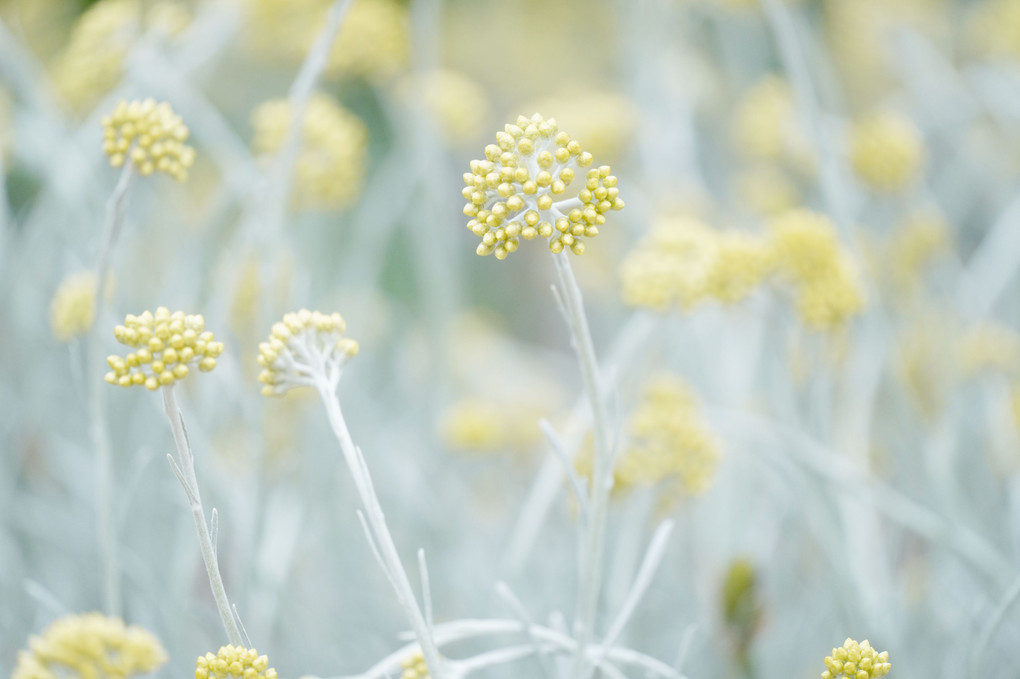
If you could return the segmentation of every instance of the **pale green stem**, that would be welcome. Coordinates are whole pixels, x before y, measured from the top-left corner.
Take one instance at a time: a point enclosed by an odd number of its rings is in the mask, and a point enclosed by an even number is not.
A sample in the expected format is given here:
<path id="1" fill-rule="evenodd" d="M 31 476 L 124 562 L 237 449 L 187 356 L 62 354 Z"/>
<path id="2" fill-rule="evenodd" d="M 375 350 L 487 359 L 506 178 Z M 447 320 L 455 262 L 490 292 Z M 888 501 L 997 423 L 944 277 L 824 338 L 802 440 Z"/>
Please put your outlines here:
<path id="1" fill-rule="evenodd" d="M 113 463 L 106 420 L 105 395 L 108 387 L 102 379 L 100 367 L 104 359 L 97 328 L 108 327 L 104 322 L 109 264 L 112 252 L 122 227 L 127 196 L 133 173 L 132 162 L 126 161 L 115 188 L 107 204 L 102 244 L 96 270 L 93 320 L 86 346 L 87 363 L 85 372 L 88 385 L 89 400 L 90 432 L 95 456 L 95 503 L 97 536 L 103 579 L 104 604 L 108 615 L 117 616 L 121 615 L 122 601 L 120 587 L 118 547 L 114 522 L 113 501 Z"/>
<path id="2" fill-rule="evenodd" d="M 329 422 L 338 441 L 357 490 L 367 524 L 378 556 L 394 589 L 399 602 L 404 610 L 421 650 L 430 675 L 434 679 L 444 679 L 445 674 L 440 655 L 429 626 L 421 610 L 386 523 L 385 516 L 373 487 L 370 475 L 360 451 L 355 445 L 345 422 L 333 385 L 324 377 L 316 381 L 316 386 L 327 412 Z"/>
<path id="3" fill-rule="evenodd" d="M 988 645 L 1009 612 L 1020 598 L 1020 578 L 1014 583 L 996 609 L 992 617 L 981 634 L 975 646 L 970 659 L 969 675 L 970 679 L 977 679 L 981 676 L 980 672 Z"/>
<path id="4" fill-rule="evenodd" d="M 583 305 L 583 298 L 566 253 L 552 255 L 560 283 L 559 296 L 571 335 L 571 342 L 578 359 L 585 390 L 591 409 L 594 450 L 588 520 L 580 566 L 580 577 L 574 631 L 577 644 L 572 675 L 576 679 L 582 679 L 588 675 L 590 668 L 586 650 L 591 641 L 596 620 L 603 569 L 604 540 L 610 491 L 612 483 L 612 457 L 607 410 L 600 386 L 597 360 Z"/>
<path id="5" fill-rule="evenodd" d="M 242 638 L 229 601 L 219 569 L 217 553 L 209 530 L 201 500 L 194 464 L 194 460 L 183 422 L 183 417 L 177 405 L 174 393 L 174 386 L 172 384 L 162 388 L 165 412 L 170 422 L 177 453 L 177 464 L 170 458 L 171 464 L 186 492 L 197 530 L 201 551 L 207 574 L 219 614 L 230 643 L 236 646 L 243 646 Z"/>

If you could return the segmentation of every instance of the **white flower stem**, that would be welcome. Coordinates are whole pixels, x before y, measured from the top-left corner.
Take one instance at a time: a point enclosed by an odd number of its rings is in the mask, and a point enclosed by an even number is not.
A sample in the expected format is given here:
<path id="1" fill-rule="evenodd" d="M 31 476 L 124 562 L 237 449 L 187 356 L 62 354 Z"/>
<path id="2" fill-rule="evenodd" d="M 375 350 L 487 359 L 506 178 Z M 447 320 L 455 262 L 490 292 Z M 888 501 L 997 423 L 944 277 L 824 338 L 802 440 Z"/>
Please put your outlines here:
<path id="1" fill-rule="evenodd" d="M 95 498 L 96 528 L 103 580 L 104 607 L 109 615 L 120 616 L 122 605 L 119 571 L 119 559 L 113 508 L 113 463 L 106 421 L 105 394 L 108 387 L 102 379 L 101 368 L 103 360 L 102 345 L 98 337 L 98 328 L 107 326 L 103 321 L 107 293 L 106 287 L 110 258 L 123 224 L 124 209 L 133 173 L 132 162 L 126 161 L 114 190 L 107 202 L 103 238 L 95 275 L 94 306 L 93 321 L 86 346 L 86 355 L 91 357 L 86 366 L 89 399 L 90 433 L 95 454 Z"/>
<path id="2" fill-rule="evenodd" d="M 386 523 L 385 516 L 374 490 L 367 466 L 348 429 L 333 385 L 323 376 L 316 386 L 327 412 L 329 420 L 355 484 L 366 520 L 383 566 L 408 619 L 421 650 L 430 675 L 434 679 L 441 679 L 445 676 L 439 652 L 432 635 L 431 630 L 421 610 Z"/>
<path id="3" fill-rule="evenodd" d="M 560 282 L 560 298 L 564 306 L 573 346 L 578 359 L 585 389 L 591 409 L 594 447 L 589 513 L 580 568 L 580 577 L 574 631 L 577 644 L 572 675 L 576 679 L 582 679 L 588 675 L 587 647 L 591 641 L 596 620 L 602 575 L 605 529 L 612 478 L 612 457 L 607 410 L 600 386 L 596 356 L 583 305 L 583 298 L 566 253 L 552 255 Z"/>
<path id="4" fill-rule="evenodd" d="M 162 388 L 165 412 L 170 422 L 177 453 L 177 465 L 174 469 L 187 494 L 197 530 L 201 552 L 212 591 L 222 623 L 231 644 L 238 646 L 243 646 L 242 638 L 230 605 L 219 569 L 217 553 L 205 517 L 194 467 L 194 459 L 184 427 L 182 415 L 177 405 L 173 385 L 169 385 Z"/>

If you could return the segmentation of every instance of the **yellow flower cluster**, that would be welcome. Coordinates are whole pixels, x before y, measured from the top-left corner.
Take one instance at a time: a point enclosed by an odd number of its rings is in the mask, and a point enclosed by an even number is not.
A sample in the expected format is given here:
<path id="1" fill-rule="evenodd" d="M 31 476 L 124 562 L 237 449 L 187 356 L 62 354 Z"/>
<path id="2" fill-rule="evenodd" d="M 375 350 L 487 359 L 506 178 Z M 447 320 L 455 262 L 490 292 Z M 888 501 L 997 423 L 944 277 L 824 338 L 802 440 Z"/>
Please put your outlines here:
<path id="1" fill-rule="evenodd" d="M 516 124 L 507 124 L 496 136 L 497 143 L 485 147 L 486 160 L 471 161 L 471 172 L 465 173 L 462 196 L 468 200 L 463 213 L 470 217 L 467 227 L 482 240 L 476 251 L 481 256 L 493 254 L 500 260 L 518 249 L 521 239 L 548 238 L 550 251 L 557 254 L 567 248 L 579 255 L 585 251 L 583 237 L 595 237 L 608 211 L 623 209 L 615 176 L 611 175 L 609 165 L 585 170 L 593 164 L 593 156 L 582 149 L 580 143 L 558 129 L 555 119 L 544 120 L 537 112 L 530 118 L 519 115 Z M 579 173 L 583 173 L 583 187 L 570 189 Z"/>
<path id="2" fill-rule="evenodd" d="M 707 489 L 720 455 L 718 445 L 711 432 L 701 418 L 695 396 L 679 378 L 666 376 L 655 380 L 646 387 L 643 401 L 631 416 L 627 426 L 628 443 L 622 453 L 614 475 L 622 486 L 649 485 L 668 479 L 674 480 L 687 494 L 698 494 Z"/>
<path id="3" fill-rule="evenodd" d="M 119 618 L 110 618 L 98 613 L 64 616 L 54 622 L 39 636 L 30 638 L 29 649 L 20 652 L 11 679 L 59 679 L 75 675 L 82 678 L 112 678 L 125 679 L 130 676 L 152 672 L 166 662 L 168 656 L 159 641 L 149 632 L 139 627 L 128 627 Z"/>
<path id="4" fill-rule="evenodd" d="M 305 109 L 301 132 L 301 146 L 295 167 L 295 200 L 299 206 L 309 209 L 338 209 L 351 205 L 360 194 L 364 177 L 368 137 L 367 128 L 361 120 L 326 95 L 316 94 L 311 97 Z M 254 133 L 253 148 L 256 153 L 265 155 L 277 153 L 286 138 L 292 116 L 289 100 L 278 99 L 264 102 L 252 114 Z"/>
<path id="5" fill-rule="evenodd" d="M 152 99 L 129 101 L 121 100 L 110 115 L 103 118 L 104 148 L 112 167 L 120 167 L 129 159 L 144 177 L 155 171 L 163 172 L 180 181 L 187 180 L 187 171 L 194 162 L 195 154 L 194 149 L 184 143 L 188 138 L 189 130 L 167 102 L 159 103 Z"/>
<path id="6" fill-rule="evenodd" d="M 52 77 L 54 87 L 75 111 L 84 111 L 116 86 L 122 77 L 124 61 L 134 42 L 149 28 L 155 28 L 169 35 L 175 35 L 190 23 L 190 13 L 184 4 L 167 0 L 142 4 L 137 0 L 100 0 L 83 12 L 74 26 L 66 46 L 53 64 Z"/>
<path id="7" fill-rule="evenodd" d="M 910 215 L 893 234 L 888 247 L 886 269 L 893 284 L 901 291 L 911 292 L 918 287 L 924 268 L 949 247 L 950 241 L 949 227 L 941 216 L 934 212 L 926 211 Z"/>
<path id="8" fill-rule="evenodd" d="M 125 356 L 111 355 L 106 359 L 111 369 L 104 377 L 108 383 L 124 387 L 143 386 L 151 390 L 170 385 L 188 376 L 191 364 L 197 364 L 200 371 L 208 372 L 216 367 L 216 358 L 223 352 L 223 344 L 215 341 L 212 332 L 204 330 L 205 322 L 201 315 L 185 315 L 181 310 L 171 314 L 166 307 L 159 307 L 154 314 L 146 311 L 139 316 L 128 314 L 123 325 L 115 326 L 114 334 L 119 343 L 137 349 Z"/>
<path id="9" fill-rule="evenodd" d="M 637 129 L 639 115 L 637 109 L 631 100 L 618 93 L 607 91 L 583 91 L 549 97 L 520 108 L 520 110 L 547 111 L 556 111 L 558 122 L 574 132 L 577 138 L 584 140 L 585 146 L 595 157 L 613 162 L 621 157 L 630 144 Z"/>
<path id="10" fill-rule="evenodd" d="M 877 653 L 866 639 L 859 644 L 851 638 L 847 638 L 842 647 L 834 648 L 831 655 L 826 657 L 824 661 L 827 670 L 821 674 L 822 679 L 876 679 L 889 673 L 891 666 L 888 660 L 888 652 Z"/>
<path id="11" fill-rule="evenodd" d="M 51 302 L 51 326 L 54 337 L 60 342 L 68 342 L 74 337 L 88 332 L 94 320 L 96 288 L 95 275 L 90 272 L 80 272 L 67 276 L 58 287 Z"/>
<path id="12" fill-rule="evenodd" d="M 541 409 L 534 404 L 522 407 L 518 402 L 505 399 L 475 397 L 464 399 L 453 404 L 444 412 L 439 425 L 440 438 L 450 450 L 469 453 L 490 452 L 501 450 L 525 450 L 537 443 L 541 432 L 535 423 L 542 418 Z"/>
<path id="13" fill-rule="evenodd" d="M 798 312 L 805 323 L 818 330 L 831 330 L 838 327 L 863 308 L 864 301 L 858 278 L 849 257 L 840 246 L 834 226 L 827 217 L 804 209 L 797 209 L 778 216 L 771 221 L 767 256 L 770 269 L 778 276 L 792 283 L 796 291 Z"/>
<path id="14" fill-rule="evenodd" d="M 893 193 L 908 188 L 918 175 L 924 160 L 924 148 L 920 132 L 909 119 L 894 113 L 878 113 L 865 118 L 854 125 L 850 141 L 850 159 L 856 174 L 869 186 L 878 191 Z"/>
<path id="15" fill-rule="evenodd" d="M 267 396 L 280 395 L 293 388 L 303 386 L 319 386 L 322 380 L 331 387 L 335 387 L 339 379 L 341 370 L 348 359 L 356 355 L 359 349 L 357 342 L 344 336 L 346 325 L 344 319 L 337 313 L 327 314 L 303 309 L 297 312 L 285 314 L 283 320 L 274 324 L 268 341 L 260 343 L 258 362 L 263 369 L 258 380 L 263 383 L 262 393 Z"/>
<path id="16" fill-rule="evenodd" d="M 275 669 L 268 667 L 268 658 L 264 655 L 259 655 L 255 649 L 249 649 L 238 646 L 228 645 L 220 648 L 215 655 L 210 652 L 197 658 L 195 674 L 195 679 L 277 679 L 277 673 Z"/>
<path id="17" fill-rule="evenodd" d="M 767 76 L 750 88 L 738 104 L 733 119 L 732 136 L 738 151 L 750 159 L 775 162 L 784 161 L 803 169 L 812 163 L 806 140 L 800 132 L 795 101 L 792 89 L 786 81 L 776 76 Z"/>
<path id="18" fill-rule="evenodd" d="M 761 282 L 765 274 L 763 249 L 753 237 L 739 232 L 718 232 L 692 217 L 675 217 L 660 222 L 652 230 L 622 262 L 620 271 L 624 301 L 629 305 L 663 311 L 676 304 L 687 310 L 710 297 L 728 303 L 742 300 Z"/>
<path id="19" fill-rule="evenodd" d="M 406 6 L 395 0 L 355 0 L 348 9 L 327 63 L 328 74 L 344 73 L 371 78 L 387 78 L 403 70 L 409 60 L 409 19 Z M 249 23 L 247 33 L 256 54 L 297 61 L 305 57 L 319 32 L 333 0 L 245 0 Z"/>
<path id="20" fill-rule="evenodd" d="M 429 679 L 430 676 L 422 653 L 419 651 L 401 661 L 402 672 L 400 679 Z"/>

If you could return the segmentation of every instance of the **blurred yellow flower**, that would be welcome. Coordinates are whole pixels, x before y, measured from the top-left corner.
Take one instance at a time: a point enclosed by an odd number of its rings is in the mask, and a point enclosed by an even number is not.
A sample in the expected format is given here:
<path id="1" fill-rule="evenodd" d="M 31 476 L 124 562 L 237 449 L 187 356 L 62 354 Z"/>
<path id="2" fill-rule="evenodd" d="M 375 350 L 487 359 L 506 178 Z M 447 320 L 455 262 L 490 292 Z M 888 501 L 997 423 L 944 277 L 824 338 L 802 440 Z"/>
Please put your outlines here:
<path id="1" fill-rule="evenodd" d="M 894 113 L 877 113 L 858 121 L 852 129 L 850 141 L 850 159 L 855 172 L 870 187 L 879 191 L 893 193 L 902 191 L 910 186 L 920 173 L 923 165 L 925 153 L 920 132 L 909 119 Z"/>
<path id="2" fill-rule="evenodd" d="M 800 194 L 797 186 L 787 173 L 774 164 L 761 164 L 745 170 L 738 175 L 736 182 L 736 193 L 741 202 L 755 215 L 770 216 L 793 208 L 800 204 Z"/>
<path id="3" fill-rule="evenodd" d="M 366 163 L 368 134 L 366 126 L 360 119 L 326 95 L 316 93 L 308 102 L 302 125 L 301 144 L 295 167 L 294 199 L 298 206 L 308 209 L 338 209 L 350 206 L 357 200 L 362 188 Z M 286 138 L 291 119 L 290 102 L 284 98 L 264 102 L 251 114 L 254 131 L 253 148 L 257 154 L 270 155 L 278 151 Z"/>
<path id="4" fill-rule="evenodd" d="M 960 364 L 964 375 L 969 377 L 985 371 L 993 371 L 1014 374 L 1020 371 L 1020 335 L 1007 327 L 991 323 L 983 323 L 970 329 L 964 334 L 960 344 L 959 355 Z"/>
<path id="5" fill-rule="evenodd" d="M 86 334 L 94 322 L 96 286 L 93 272 L 80 272 L 67 276 L 61 283 L 54 294 L 51 304 L 51 326 L 54 337 L 60 342 L 69 342 L 73 337 Z"/>
<path id="6" fill-rule="evenodd" d="M 763 78 L 750 88 L 738 103 L 733 117 L 731 134 L 738 152 L 750 159 L 758 161 L 782 162 L 794 169 L 807 173 L 812 172 L 814 161 L 806 139 L 801 130 L 793 90 L 787 81 L 777 76 L 770 75 Z"/>
<path id="7" fill-rule="evenodd" d="M 400 83 L 399 92 L 407 106 L 413 110 L 424 105 L 437 124 L 447 142 L 455 144 L 476 143 L 488 127 L 490 116 L 489 98 L 483 86 L 463 73 L 444 69 L 435 71 L 418 78 L 409 76 Z"/>
<path id="8" fill-rule="evenodd" d="M 137 39 L 148 29 L 155 29 L 167 35 L 176 35 L 191 22 L 190 12 L 184 4 L 167 0 L 143 3 L 138 0 L 101 0 L 88 7 L 76 21 L 65 49 L 57 56 L 51 71 L 54 86 L 71 108 L 78 112 L 85 112 L 103 96 L 113 89 L 122 78 L 125 58 Z"/>
<path id="9" fill-rule="evenodd" d="M 409 21 L 406 6 L 395 0 L 355 0 L 347 11 L 327 63 L 327 73 L 332 74 L 344 73 L 375 79 L 394 76 L 405 68 L 409 58 Z M 244 0 L 248 16 L 248 29 L 246 33 L 256 54 L 298 62 L 305 58 L 321 28 L 332 1 L 328 0 Z"/>
<path id="10" fill-rule="evenodd" d="M 204 330 L 205 322 L 201 315 L 185 315 L 181 310 L 171 314 L 166 307 L 159 307 L 154 314 L 148 311 L 137 316 L 129 314 L 125 320 L 125 324 L 116 326 L 114 334 L 119 343 L 137 349 L 125 356 L 110 355 L 107 360 L 111 370 L 104 376 L 108 383 L 124 387 L 143 386 L 150 390 L 170 385 L 188 376 L 191 364 L 197 364 L 200 370 L 207 372 L 215 368 L 217 359 L 223 351 L 223 344 L 215 341 L 212 332 Z"/>
<path id="11" fill-rule="evenodd" d="M 864 308 L 864 299 L 859 279 L 849 255 L 841 247 L 833 224 L 827 217 L 804 209 L 798 209 L 781 214 L 771 220 L 767 248 L 767 263 L 776 275 L 789 281 L 794 287 L 798 312 L 805 323 L 818 330 L 833 330 Z"/>
<path id="12" fill-rule="evenodd" d="M 82 679 L 125 679 L 132 676 L 151 672 L 164 664 L 168 657 L 159 641 L 147 631 L 139 627 L 125 625 L 120 619 L 108 617 L 98 613 L 65 616 L 55 621 L 39 636 L 31 637 L 28 650 L 20 651 L 11 679 L 63 679 L 74 675 Z"/>

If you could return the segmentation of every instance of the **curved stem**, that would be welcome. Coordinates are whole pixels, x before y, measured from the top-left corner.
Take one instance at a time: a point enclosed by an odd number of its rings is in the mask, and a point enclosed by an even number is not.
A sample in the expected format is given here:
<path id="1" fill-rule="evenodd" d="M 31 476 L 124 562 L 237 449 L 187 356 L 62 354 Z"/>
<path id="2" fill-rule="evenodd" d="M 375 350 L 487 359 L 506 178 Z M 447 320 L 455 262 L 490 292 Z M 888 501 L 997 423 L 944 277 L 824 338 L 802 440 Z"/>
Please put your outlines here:
<path id="1" fill-rule="evenodd" d="M 219 569 L 218 558 L 205 517 L 194 467 L 194 460 L 183 422 L 183 417 L 176 403 L 173 384 L 162 388 L 165 412 L 170 422 L 177 453 L 177 462 L 179 467 L 175 469 L 188 497 L 198 535 L 201 552 L 212 591 L 222 623 L 231 644 L 238 646 L 244 646 L 242 638 L 229 601 Z"/>
<path id="2" fill-rule="evenodd" d="M 421 610 L 386 523 L 384 514 L 375 492 L 367 466 L 360 451 L 354 443 L 346 424 L 333 386 L 323 377 L 316 385 L 327 412 L 328 418 L 356 487 L 368 527 L 380 560 L 410 623 L 432 679 L 444 679 L 445 675 L 440 655 L 430 628 Z"/>

